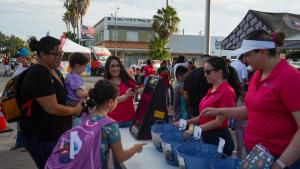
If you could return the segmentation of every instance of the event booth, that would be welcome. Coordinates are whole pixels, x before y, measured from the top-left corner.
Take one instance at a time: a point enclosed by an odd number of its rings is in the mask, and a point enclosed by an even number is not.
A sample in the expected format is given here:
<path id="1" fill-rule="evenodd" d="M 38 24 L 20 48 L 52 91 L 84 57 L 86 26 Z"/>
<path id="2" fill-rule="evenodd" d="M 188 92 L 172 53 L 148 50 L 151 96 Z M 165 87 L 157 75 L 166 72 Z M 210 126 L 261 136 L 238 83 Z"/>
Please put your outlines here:
<path id="1" fill-rule="evenodd" d="M 273 13 L 257 11 L 253 10 L 249 10 L 245 16 L 235 29 L 222 41 L 222 49 L 227 50 L 233 50 L 239 48 L 241 44 L 243 39 L 253 31 L 262 29 L 271 32 L 284 32 L 286 36 L 285 45 L 284 43 L 284 48 L 290 50 L 296 49 L 300 49 L 300 15 L 288 13 Z"/>

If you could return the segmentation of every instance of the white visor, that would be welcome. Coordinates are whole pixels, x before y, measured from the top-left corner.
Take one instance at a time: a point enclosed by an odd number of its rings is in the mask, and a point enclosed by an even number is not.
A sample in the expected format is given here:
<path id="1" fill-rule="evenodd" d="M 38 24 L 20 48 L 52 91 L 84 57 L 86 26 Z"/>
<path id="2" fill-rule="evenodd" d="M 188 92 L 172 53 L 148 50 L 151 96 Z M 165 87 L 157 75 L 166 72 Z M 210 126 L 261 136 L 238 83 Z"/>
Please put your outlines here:
<path id="1" fill-rule="evenodd" d="M 233 51 L 232 50 L 232 54 L 238 56 L 245 53 L 249 52 L 256 49 L 270 49 L 275 48 L 275 43 L 270 41 L 265 41 L 249 40 L 243 40 L 242 44 L 240 48 Z"/>

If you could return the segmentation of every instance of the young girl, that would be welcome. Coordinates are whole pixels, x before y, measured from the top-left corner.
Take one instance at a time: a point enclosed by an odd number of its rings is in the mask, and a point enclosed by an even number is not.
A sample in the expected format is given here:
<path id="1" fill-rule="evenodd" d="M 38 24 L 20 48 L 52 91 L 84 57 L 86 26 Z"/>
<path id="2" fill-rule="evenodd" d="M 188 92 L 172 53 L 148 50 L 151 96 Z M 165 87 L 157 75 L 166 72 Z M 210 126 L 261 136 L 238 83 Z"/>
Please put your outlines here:
<path id="1" fill-rule="evenodd" d="M 75 52 L 77 53 L 73 53 L 69 58 L 69 65 L 71 69 L 71 72 L 66 75 L 65 85 L 68 92 L 67 99 L 67 104 L 70 105 L 75 105 L 84 98 L 87 97 L 88 93 L 87 90 L 84 89 L 84 86 L 83 81 L 81 75 L 85 70 L 85 68 L 88 62 L 89 62 L 89 58 L 84 55 L 81 53 Z"/>
<path id="2" fill-rule="evenodd" d="M 89 97 L 90 99 L 86 102 L 91 111 L 90 115 L 93 121 L 99 121 L 105 117 L 108 112 L 112 112 L 116 108 L 117 104 L 118 94 L 118 90 L 114 87 L 112 83 L 107 80 L 98 80 L 95 85 L 94 88 L 89 91 Z M 132 157 L 136 153 L 141 152 L 144 144 L 136 144 L 130 148 L 126 150 L 123 149 L 121 141 L 121 137 L 118 125 L 115 123 L 110 123 L 102 128 L 102 138 L 100 153 L 101 151 L 101 168 L 105 168 L 108 164 L 108 158 L 110 148 L 119 163 L 121 163 L 127 160 Z"/>

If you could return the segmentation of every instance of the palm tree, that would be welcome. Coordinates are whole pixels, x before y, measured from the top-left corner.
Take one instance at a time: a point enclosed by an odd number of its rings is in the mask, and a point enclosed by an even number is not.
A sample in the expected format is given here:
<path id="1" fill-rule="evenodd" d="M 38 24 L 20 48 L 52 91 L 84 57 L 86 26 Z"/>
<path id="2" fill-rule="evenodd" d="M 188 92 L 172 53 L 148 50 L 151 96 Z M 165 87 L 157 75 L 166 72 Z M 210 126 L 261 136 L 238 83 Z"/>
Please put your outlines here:
<path id="1" fill-rule="evenodd" d="M 65 1 L 69 3 L 65 3 L 65 7 L 67 7 L 67 10 L 70 14 L 70 21 L 73 28 L 74 34 L 75 32 L 76 27 L 77 29 L 77 35 L 79 38 L 79 34 L 78 23 L 80 15 L 79 14 L 77 8 L 76 0 L 67 0 Z"/>
<path id="2" fill-rule="evenodd" d="M 90 3 L 90 0 L 77 0 L 77 6 L 80 16 L 80 24 L 82 27 L 82 21 L 83 17 L 86 13 Z"/>
<path id="3" fill-rule="evenodd" d="M 69 11 L 66 11 L 63 16 L 62 19 L 65 23 L 66 25 L 67 32 L 71 31 L 70 30 L 70 15 Z"/>
<path id="4" fill-rule="evenodd" d="M 170 58 L 170 54 L 168 50 L 166 50 L 166 46 L 168 42 L 168 40 L 170 36 L 178 31 L 178 27 L 180 20 L 175 9 L 170 6 L 165 7 L 167 8 L 163 8 L 158 10 L 156 15 L 153 16 L 154 21 L 152 26 L 154 30 L 155 34 L 155 35 L 154 39 L 150 42 L 150 56 L 154 59 L 168 59 Z"/>
<path id="5" fill-rule="evenodd" d="M 180 21 L 180 20 L 175 9 L 173 7 L 169 6 L 165 7 L 167 8 L 163 8 L 158 10 L 156 15 L 153 16 L 154 21 L 153 26 L 154 30 L 160 38 L 167 38 L 167 40 L 170 36 L 178 31 L 178 25 Z"/>

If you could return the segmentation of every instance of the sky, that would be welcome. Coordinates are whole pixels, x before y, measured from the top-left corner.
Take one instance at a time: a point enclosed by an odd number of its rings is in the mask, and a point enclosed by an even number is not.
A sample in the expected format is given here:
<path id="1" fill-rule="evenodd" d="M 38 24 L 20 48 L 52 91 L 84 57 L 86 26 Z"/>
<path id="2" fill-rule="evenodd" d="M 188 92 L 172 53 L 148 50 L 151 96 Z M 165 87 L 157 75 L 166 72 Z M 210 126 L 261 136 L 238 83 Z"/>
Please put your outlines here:
<path id="1" fill-rule="evenodd" d="M 31 36 L 42 37 L 49 31 L 51 36 L 59 38 L 66 29 L 65 23 L 61 20 L 65 10 L 63 7 L 64 0 L 0 0 L 0 31 L 7 35 L 15 35 L 25 40 Z M 300 0 L 211 0 L 211 35 L 216 36 L 227 36 L 239 23 L 250 9 L 266 12 L 284 12 L 300 14 Z M 90 5 L 86 14 L 83 18 L 83 24 L 93 26 L 105 16 L 109 16 L 114 13 L 117 7 L 121 8 L 117 11 L 117 16 L 122 17 L 147 18 L 152 18 L 156 11 L 166 5 L 166 0 L 91 0 Z M 205 16 L 205 6 L 206 0 L 169 0 L 169 5 L 174 7 L 177 11 L 178 15 L 181 20 L 178 34 L 182 34 L 183 30 L 186 35 L 195 35 L 204 34 Z"/>

